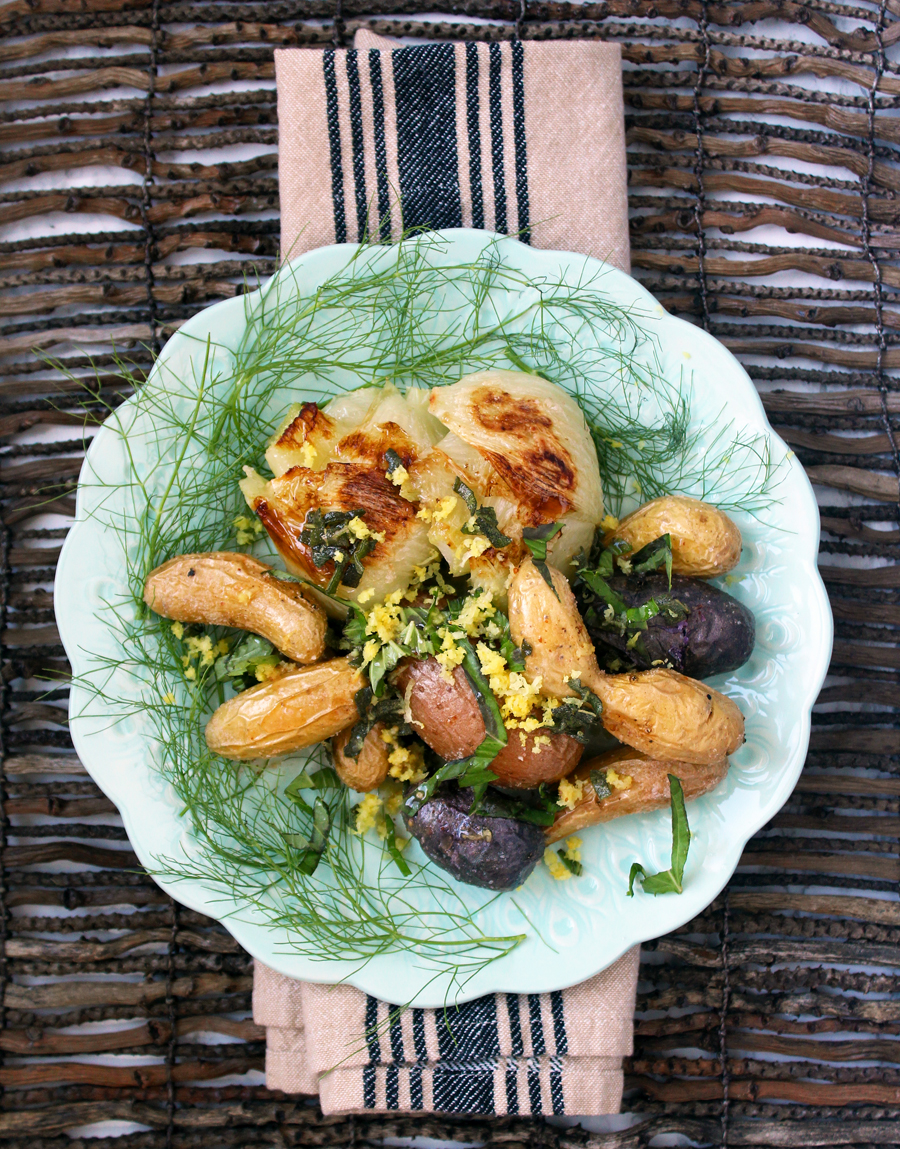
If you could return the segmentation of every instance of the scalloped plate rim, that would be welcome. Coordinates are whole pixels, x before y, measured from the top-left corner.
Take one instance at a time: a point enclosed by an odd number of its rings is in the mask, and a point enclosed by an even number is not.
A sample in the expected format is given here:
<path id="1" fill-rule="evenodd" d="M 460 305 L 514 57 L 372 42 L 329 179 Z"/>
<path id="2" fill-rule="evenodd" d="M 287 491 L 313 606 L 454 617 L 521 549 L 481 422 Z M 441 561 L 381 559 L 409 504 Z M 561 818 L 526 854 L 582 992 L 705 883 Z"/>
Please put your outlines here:
<path id="1" fill-rule="evenodd" d="M 574 976 L 541 977 L 537 985 L 511 985 L 502 977 L 503 962 L 487 968 L 490 976 L 479 975 L 475 988 L 454 994 L 450 1000 L 460 1002 L 495 992 L 547 992 L 562 989 L 606 968 L 637 944 L 659 936 L 694 917 L 715 899 L 733 875 L 746 842 L 777 812 L 792 792 L 805 760 L 811 725 L 811 709 L 828 669 L 834 627 L 826 591 L 817 567 L 819 532 L 818 510 L 811 484 L 799 462 L 791 456 L 788 466 L 802 480 L 800 487 L 816 520 L 810 552 L 803 556 L 804 584 L 816 609 L 818 649 L 810 652 L 814 674 L 807 680 L 806 701 L 797 721 L 799 736 L 782 768 L 779 783 L 758 816 L 747 820 L 732 841 L 717 877 L 707 888 L 701 905 L 694 900 L 670 899 L 680 908 L 677 923 L 660 925 L 660 917 L 672 917 L 657 899 L 647 899 L 646 929 L 633 930 L 627 941 L 607 951 L 601 964 L 587 974 L 582 969 Z M 394 1003 L 433 1007 L 446 1004 L 446 997 L 423 990 L 409 1002 L 397 1001 L 385 979 L 382 965 L 349 969 L 351 962 L 314 963 L 295 954 L 273 952 L 258 953 L 259 925 L 222 914 L 221 903 L 227 901 L 195 879 L 180 881 L 156 877 L 157 884 L 180 903 L 197 912 L 217 919 L 247 951 L 281 973 L 315 982 L 345 981 L 368 993 Z M 71 731 L 74 747 L 87 771 L 118 808 L 135 854 L 146 868 L 153 869 L 153 856 L 136 824 L 137 810 L 95 760 L 94 734 L 82 734 L 75 712 L 81 687 L 73 681 L 70 709 Z M 451 241 L 470 239 L 513 246 L 539 263 L 545 261 L 556 265 L 567 259 L 626 280 L 634 296 L 657 310 L 660 305 L 647 290 L 627 274 L 601 260 L 578 253 L 533 249 L 509 237 L 464 228 L 443 230 L 436 234 Z M 689 331 L 691 341 L 727 355 L 735 371 L 731 386 L 740 385 L 754 410 L 756 429 L 784 445 L 770 425 L 757 390 L 741 364 L 713 336 L 686 321 L 664 312 L 660 317 L 661 331 L 670 326 Z M 105 440 L 117 432 L 104 425 L 91 442 L 82 468 L 76 499 L 76 518 L 65 540 L 58 563 L 54 587 L 55 604 L 64 602 L 67 573 L 85 531 L 95 524 L 83 514 L 85 493 L 81 480 L 95 452 L 102 452 Z M 174 335 L 191 333 L 191 328 L 208 326 L 213 316 L 248 303 L 246 294 L 206 307 L 186 321 Z M 57 607 L 56 614 L 61 638 L 73 670 L 76 678 L 82 651 L 73 630 L 75 622 Z M 357 244 L 334 244 L 305 253 L 284 266 L 296 269 L 310 259 L 353 254 Z M 167 356 L 165 347 L 153 370 Z"/>

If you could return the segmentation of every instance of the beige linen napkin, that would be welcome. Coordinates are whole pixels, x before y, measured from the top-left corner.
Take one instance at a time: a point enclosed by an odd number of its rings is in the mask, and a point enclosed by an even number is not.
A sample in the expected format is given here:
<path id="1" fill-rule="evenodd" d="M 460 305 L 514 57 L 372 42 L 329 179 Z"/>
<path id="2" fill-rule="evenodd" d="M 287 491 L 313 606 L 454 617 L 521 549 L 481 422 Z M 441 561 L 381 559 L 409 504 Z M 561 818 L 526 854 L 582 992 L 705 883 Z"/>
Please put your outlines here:
<path id="1" fill-rule="evenodd" d="M 409 48 L 362 30 L 352 50 L 276 50 L 283 258 L 329 243 L 394 238 L 412 228 L 473 226 L 515 235 L 534 246 L 582 252 L 629 270 L 624 123 L 619 46 L 592 42 L 554 43 L 430 44 Z M 637 946 L 599 975 L 562 991 L 537 995 L 493 994 L 446 1011 L 411 1009 L 400 1012 L 353 987 L 300 983 L 255 963 L 253 1018 L 267 1030 L 266 1072 L 269 1089 L 318 1095 L 324 1113 L 391 1111 L 592 1115 L 618 1112 L 623 1088 L 622 1058 L 632 1052 L 633 1016 L 639 957 Z"/>

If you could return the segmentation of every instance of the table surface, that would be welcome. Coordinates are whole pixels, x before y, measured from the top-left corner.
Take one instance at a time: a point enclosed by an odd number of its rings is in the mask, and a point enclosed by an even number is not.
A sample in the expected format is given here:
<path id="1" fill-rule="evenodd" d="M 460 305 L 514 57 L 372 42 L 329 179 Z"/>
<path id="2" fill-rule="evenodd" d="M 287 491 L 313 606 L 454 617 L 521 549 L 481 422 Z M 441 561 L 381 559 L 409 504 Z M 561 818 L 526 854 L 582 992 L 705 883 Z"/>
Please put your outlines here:
<path id="1" fill-rule="evenodd" d="M 642 2 L 430 5 L 424 18 L 413 3 L 313 0 L 163 3 L 159 0 L 13 0 L 0 8 L 1 187 L 0 192 L 0 450 L 2 642 L 0 968 L 0 1143 L 61 1146 L 80 1131 L 111 1138 L 117 1149 L 162 1145 L 333 1144 L 397 1137 L 628 1147 L 649 1144 L 815 1145 L 900 1143 L 898 752 L 900 581 L 898 577 L 898 236 L 898 4 Z M 823 514 L 822 569 L 835 608 L 836 640 L 832 669 L 816 709 L 809 759 L 792 801 L 750 844 L 726 894 L 682 931 L 644 947 L 633 1058 L 626 1067 L 626 1114 L 585 1123 L 595 1133 L 520 1119 L 323 1119 L 313 1104 L 267 1093 L 262 1072 L 264 1041 L 249 1016 L 251 963 L 220 926 L 177 906 L 137 872 L 117 815 L 74 758 L 65 725 L 65 663 L 52 617 L 52 569 L 72 513 L 85 427 L 75 386 L 33 353 L 53 354 L 77 378 L 98 366 L 106 400 L 127 389 L 113 347 L 145 372 L 155 346 L 201 305 L 238 293 L 244 276 L 274 271 L 279 235 L 273 45 L 349 43 L 357 26 L 407 39 L 596 36 L 623 44 L 634 274 L 671 310 L 705 325 L 738 355 L 758 385 L 771 420 L 810 472 Z"/>

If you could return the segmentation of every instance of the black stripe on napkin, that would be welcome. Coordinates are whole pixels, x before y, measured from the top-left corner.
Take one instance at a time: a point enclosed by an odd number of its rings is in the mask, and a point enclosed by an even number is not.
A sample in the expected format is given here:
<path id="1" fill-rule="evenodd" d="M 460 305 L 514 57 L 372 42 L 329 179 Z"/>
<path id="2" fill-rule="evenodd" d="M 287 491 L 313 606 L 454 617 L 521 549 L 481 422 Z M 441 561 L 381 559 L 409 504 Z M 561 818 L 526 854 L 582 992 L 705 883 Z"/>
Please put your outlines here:
<path id="1" fill-rule="evenodd" d="M 396 106 L 398 162 L 404 229 L 462 227 L 462 218 L 456 137 L 455 53 L 453 44 L 436 44 L 399 49 L 392 51 L 392 60 Z"/>
<path id="2" fill-rule="evenodd" d="M 369 1058 L 369 1062 L 363 1069 L 363 1102 L 365 1108 L 374 1108 L 376 1103 L 376 1075 L 375 1066 L 381 1063 L 381 1049 L 378 1031 L 378 1000 L 367 994 L 365 1013 L 365 1031 Z"/>
<path id="3" fill-rule="evenodd" d="M 410 1068 L 409 1076 L 411 1109 L 424 1109 L 422 1077 L 422 1068 L 428 1059 L 428 1055 L 425 1032 L 425 1017 L 424 1010 L 420 1008 L 413 1008 L 412 1021 L 413 1041 L 416 1061 Z"/>
<path id="4" fill-rule="evenodd" d="M 387 160 L 385 130 L 384 98 L 380 49 L 370 49 L 368 54 L 370 83 L 372 93 L 374 149 L 376 173 L 379 217 L 379 237 L 382 243 L 390 240 L 390 227 L 389 188 L 387 176 Z"/>
<path id="5" fill-rule="evenodd" d="M 326 49 L 323 53 L 323 67 L 326 96 L 326 112 L 329 140 L 335 237 L 337 243 L 346 242 L 347 238 L 344 197 L 340 131 L 338 112 L 337 88 L 335 74 L 335 49 Z"/>
<path id="6" fill-rule="evenodd" d="M 537 1057 L 546 1053 L 546 1045 L 543 1028 L 540 997 L 536 994 L 528 994 L 529 1019 L 531 1032 L 532 1053 Z"/>
<path id="7" fill-rule="evenodd" d="M 552 1110 L 554 1115 L 561 1115 L 565 1112 L 561 1064 L 560 1057 L 551 1058 L 549 1075 Z"/>
<path id="8" fill-rule="evenodd" d="M 551 1003 L 551 1014 L 553 1025 L 556 1054 L 562 1056 L 568 1053 L 567 1033 L 565 1025 L 563 996 L 561 991 L 551 991 L 550 999 Z"/>
<path id="9" fill-rule="evenodd" d="M 518 237 L 522 242 L 530 243 L 530 215 L 527 176 L 527 163 L 525 125 L 524 66 L 524 52 L 522 42 L 516 39 L 511 45 L 512 63 L 513 118 L 515 157 L 515 173 L 518 216 Z"/>
<path id="10" fill-rule="evenodd" d="M 349 49 L 346 55 L 346 66 L 349 94 L 349 107 L 354 184 L 357 221 L 357 233 L 360 243 L 365 241 L 367 230 L 367 197 L 365 172 L 361 93 L 357 50 Z"/>
<path id="11" fill-rule="evenodd" d="M 465 46 L 466 66 L 466 117 L 469 153 L 469 176 L 472 207 L 472 226 L 479 229 L 484 229 L 484 210 L 481 167 L 481 138 L 479 116 L 480 108 L 478 86 L 479 67 L 478 58 L 478 45 L 468 41 Z"/>
<path id="12" fill-rule="evenodd" d="M 502 233 L 507 233 L 507 203 L 505 182 L 501 101 L 501 68 L 502 58 L 501 45 L 492 42 L 489 46 L 489 115 L 491 130 L 491 146 L 494 192 L 495 231 Z"/>
<path id="13" fill-rule="evenodd" d="M 529 1097 L 530 1110 L 532 1115 L 542 1115 L 543 1111 L 542 1106 L 540 1082 L 540 1064 L 534 1059 L 529 1059 L 527 1071 L 527 1078 Z"/>

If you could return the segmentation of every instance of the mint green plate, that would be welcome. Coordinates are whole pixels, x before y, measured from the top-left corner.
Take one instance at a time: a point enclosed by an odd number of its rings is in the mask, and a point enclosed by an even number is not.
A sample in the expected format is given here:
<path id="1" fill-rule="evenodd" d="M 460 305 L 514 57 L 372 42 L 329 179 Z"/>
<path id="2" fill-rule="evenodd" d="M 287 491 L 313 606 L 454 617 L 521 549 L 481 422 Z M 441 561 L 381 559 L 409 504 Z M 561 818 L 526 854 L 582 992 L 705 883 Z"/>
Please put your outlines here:
<path id="1" fill-rule="evenodd" d="M 725 348 L 702 330 L 667 314 L 640 285 L 620 271 L 579 255 L 535 250 L 516 241 L 470 230 L 452 230 L 427 246 L 429 261 L 457 266 L 476 260 L 489 244 L 503 261 L 535 281 L 546 275 L 573 284 L 602 278 L 594 289 L 628 310 L 657 342 L 660 371 L 690 389 L 692 428 L 706 427 L 699 450 L 709 449 L 722 422 L 733 421 L 734 431 L 765 437 L 774 458 L 782 461 L 776 503 L 760 518 L 734 513 L 744 539 L 742 559 L 727 589 L 755 611 L 758 643 L 749 663 L 714 684 L 737 700 L 746 717 L 746 744 L 735 754 L 725 783 L 689 807 L 693 837 L 682 895 L 626 897 L 628 870 L 637 859 L 650 871 L 669 868 L 672 825 L 667 811 L 613 821 L 583 833 L 584 876 L 556 883 L 542 865 L 517 893 L 486 899 L 484 892 L 458 884 L 457 890 L 485 933 L 529 935 L 515 950 L 460 985 L 447 974 L 437 975 L 411 952 L 385 954 L 364 964 L 299 954 L 286 931 L 269 928 L 261 911 L 202 880 L 160 881 L 164 889 L 193 909 L 220 920 L 251 954 L 288 975 L 326 983 L 343 979 L 389 1002 L 435 1006 L 498 991 L 538 993 L 561 988 L 596 974 L 636 943 L 670 932 L 692 919 L 714 899 L 735 869 L 745 843 L 786 802 L 800 773 L 808 745 L 811 709 L 829 664 L 833 622 L 817 566 L 819 519 L 813 492 L 801 467 L 771 430 L 749 376 Z M 114 723 L 86 682 L 102 657 L 110 664 L 106 693 L 136 700 L 154 687 L 116 664 L 121 652 L 109 610 L 128 611 L 123 546 L 115 525 L 133 513 L 126 476 L 125 439 L 138 470 L 161 485 L 176 461 L 154 458 L 153 427 L 131 400 L 96 434 L 81 474 L 76 520 L 61 554 L 55 585 L 57 623 L 75 675 L 69 708 L 75 747 L 89 773 L 120 810 L 133 848 L 143 864 L 155 871 L 159 857 L 187 857 L 192 851 L 191 826 L 157 767 L 159 752 L 140 713 Z M 213 360 L 224 364 L 245 328 L 259 292 L 213 305 L 196 315 L 169 340 L 153 371 L 165 384 L 168 402 L 178 403 L 183 380 L 191 378 L 210 338 Z M 341 271 L 356 248 L 340 244 L 308 253 L 289 266 L 309 287 Z M 282 409 L 301 398 L 326 398 L 341 381 L 327 378 L 303 390 L 285 386 Z M 380 248 L 368 258 L 389 260 L 392 248 Z M 425 862 L 415 845 L 408 856 Z"/>

